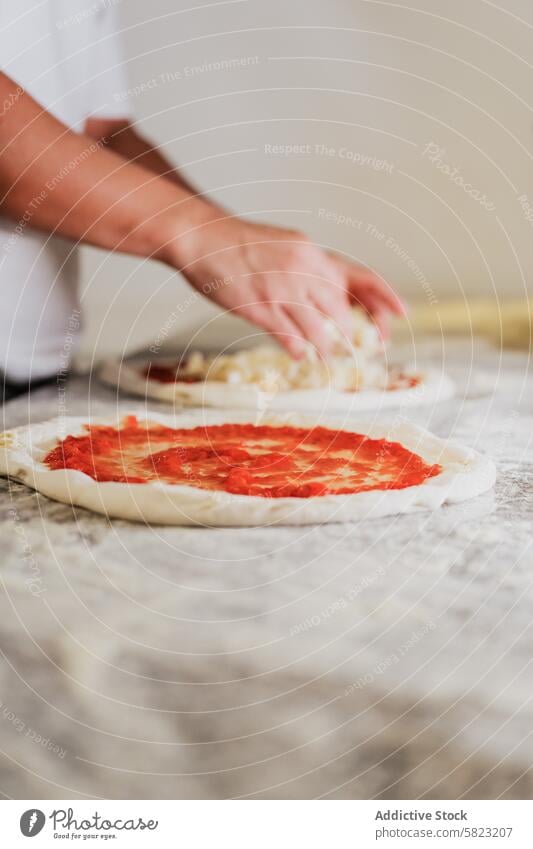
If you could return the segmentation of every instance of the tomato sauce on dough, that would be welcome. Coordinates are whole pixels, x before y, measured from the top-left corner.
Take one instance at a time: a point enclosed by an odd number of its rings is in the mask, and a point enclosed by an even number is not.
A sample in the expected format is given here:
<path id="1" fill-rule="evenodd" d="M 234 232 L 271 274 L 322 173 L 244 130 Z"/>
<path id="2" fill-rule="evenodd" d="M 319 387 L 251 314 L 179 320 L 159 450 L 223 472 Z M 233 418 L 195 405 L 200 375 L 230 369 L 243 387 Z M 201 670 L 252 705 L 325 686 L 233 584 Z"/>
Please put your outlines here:
<path id="1" fill-rule="evenodd" d="M 161 383 L 173 383 L 178 382 L 193 383 L 202 381 L 202 376 L 196 375 L 180 374 L 178 369 L 167 366 L 151 364 L 144 370 L 144 375 L 150 380 Z"/>
<path id="2" fill-rule="evenodd" d="M 293 497 L 304 498 L 329 494 L 339 495 L 375 490 L 395 490 L 417 485 L 443 471 L 439 464 L 431 465 L 399 443 L 319 426 L 311 428 L 288 426 L 241 424 L 202 425 L 194 428 L 170 428 L 156 423 L 140 422 L 133 416 L 127 416 L 119 428 L 97 425 L 85 425 L 86 433 L 78 436 L 68 436 L 49 452 L 43 462 L 51 469 L 77 469 L 99 482 L 141 483 L 158 482 L 187 485 L 202 489 L 269 498 Z"/>
<path id="3" fill-rule="evenodd" d="M 187 374 L 175 367 L 151 363 L 143 370 L 143 375 L 152 381 L 163 384 L 180 383 L 196 383 L 201 382 L 205 379 L 200 375 Z M 410 389 L 418 386 L 421 382 L 421 378 L 416 375 L 407 375 L 402 372 L 391 373 L 390 380 L 384 391 L 397 391 L 401 389 Z"/>

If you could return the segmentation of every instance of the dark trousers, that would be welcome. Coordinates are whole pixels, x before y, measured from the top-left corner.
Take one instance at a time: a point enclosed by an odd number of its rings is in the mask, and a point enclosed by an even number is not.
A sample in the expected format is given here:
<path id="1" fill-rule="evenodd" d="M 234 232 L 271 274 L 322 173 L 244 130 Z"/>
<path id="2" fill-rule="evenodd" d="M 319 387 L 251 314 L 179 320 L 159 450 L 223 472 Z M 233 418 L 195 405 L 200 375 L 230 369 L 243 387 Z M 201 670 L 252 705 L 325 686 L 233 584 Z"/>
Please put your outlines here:
<path id="1" fill-rule="evenodd" d="M 37 380 L 22 382 L 17 382 L 9 381 L 5 376 L 0 373 L 0 403 L 4 404 L 13 399 L 22 395 L 28 394 L 29 392 L 42 386 L 53 384 L 56 380 L 56 376 L 52 376 L 47 378 Z"/>

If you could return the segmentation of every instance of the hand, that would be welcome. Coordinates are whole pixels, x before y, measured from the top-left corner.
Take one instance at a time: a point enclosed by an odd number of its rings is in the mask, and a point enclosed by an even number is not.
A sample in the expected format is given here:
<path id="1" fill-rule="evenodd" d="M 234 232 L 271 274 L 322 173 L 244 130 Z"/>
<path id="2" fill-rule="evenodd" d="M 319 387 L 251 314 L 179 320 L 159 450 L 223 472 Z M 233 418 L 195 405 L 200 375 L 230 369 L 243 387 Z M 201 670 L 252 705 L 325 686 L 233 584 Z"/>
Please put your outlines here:
<path id="1" fill-rule="evenodd" d="M 399 299 L 380 278 L 367 270 L 320 249 L 301 233 L 252 223 L 231 217 L 211 207 L 185 241 L 180 242 L 179 249 L 181 270 L 196 289 L 224 308 L 237 314 L 268 331 L 293 357 L 298 358 L 305 354 L 306 342 L 311 343 L 323 357 L 328 357 L 333 342 L 324 318 L 332 320 L 348 341 L 351 334 L 349 303 L 357 303 L 371 315 L 382 332 L 386 330 L 387 315 L 391 312 L 404 315 L 404 307 Z"/>
<path id="2" fill-rule="evenodd" d="M 388 284 L 375 273 L 365 267 L 346 260 L 336 255 L 331 256 L 341 268 L 345 275 L 347 291 L 352 304 L 360 307 L 366 312 L 374 322 L 381 336 L 385 339 L 389 336 L 391 315 L 405 317 L 407 313 L 406 305 Z"/>

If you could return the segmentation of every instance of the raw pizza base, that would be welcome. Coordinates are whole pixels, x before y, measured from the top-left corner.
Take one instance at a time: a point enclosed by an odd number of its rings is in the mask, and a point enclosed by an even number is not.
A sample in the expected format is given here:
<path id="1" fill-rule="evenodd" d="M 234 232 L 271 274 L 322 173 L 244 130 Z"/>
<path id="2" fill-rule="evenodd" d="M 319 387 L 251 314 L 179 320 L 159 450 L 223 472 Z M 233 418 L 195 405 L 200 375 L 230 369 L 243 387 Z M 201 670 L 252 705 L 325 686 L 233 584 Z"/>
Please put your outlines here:
<path id="1" fill-rule="evenodd" d="M 493 462 L 473 450 L 439 438 L 419 427 L 406 423 L 391 427 L 391 423 L 324 420 L 293 414 L 266 417 L 261 424 L 307 426 L 319 425 L 398 442 L 430 464 L 439 463 L 444 467 L 442 473 L 426 480 L 423 484 L 399 490 L 380 490 L 344 495 L 328 495 L 309 498 L 271 498 L 231 494 L 224 491 L 209 491 L 190 486 L 151 482 L 145 484 L 99 483 L 84 473 L 69 469 L 50 470 L 41 461 L 54 446 L 68 435 L 82 435 L 86 418 L 61 418 L 8 431 L 0 435 L 0 473 L 25 484 L 54 500 L 79 506 L 111 517 L 154 524 L 178 525 L 225 526 L 300 525 L 353 521 L 421 510 L 435 509 L 444 504 L 460 502 L 476 496 L 492 487 L 496 474 Z M 147 416 L 148 421 L 179 428 L 226 423 L 253 423 L 245 413 L 207 412 L 172 416 L 152 413 Z M 91 424 L 120 425 L 120 419 L 91 419 Z"/>
<path id="2" fill-rule="evenodd" d="M 187 407 L 212 407 L 220 409 L 238 409 L 280 411 L 343 413 L 360 412 L 406 406 L 430 405 L 451 398 L 455 393 L 455 385 L 448 376 L 435 370 L 424 370 L 409 368 L 402 370 L 405 375 L 419 378 L 419 384 L 413 387 L 387 391 L 373 388 L 366 388 L 356 392 L 344 392 L 328 388 L 298 389 L 271 394 L 263 391 L 255 384 L 235 384 L 219 381 L 207 381 L 196 383 L 163 383 L 149 379 L 142 373 L 150 362 L 109 362 L 100 370 L 100 378 L 107 384 L 137 396 Z M 160 366 L 175 365 L 175 360 L 156 360 Z"/>

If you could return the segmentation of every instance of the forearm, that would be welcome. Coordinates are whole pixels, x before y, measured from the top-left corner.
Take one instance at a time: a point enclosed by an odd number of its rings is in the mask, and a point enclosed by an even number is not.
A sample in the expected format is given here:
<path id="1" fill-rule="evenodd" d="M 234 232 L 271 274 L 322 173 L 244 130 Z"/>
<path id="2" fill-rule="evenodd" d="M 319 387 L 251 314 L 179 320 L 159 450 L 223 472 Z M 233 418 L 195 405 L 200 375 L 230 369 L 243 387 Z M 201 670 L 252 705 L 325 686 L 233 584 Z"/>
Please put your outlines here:
<path id="1" fill-rule="evenodd" d="M 205 202 L 175 182 L 163 179 L 141 165 L 130 162 L 107 146 L 105 142 L 72 132 L 48 113 L 26 93 L 17 93 L 18 86 L 7 76 L 0 74 L 0 102 L 12 103 L 0 117 L 0 208 L 3 214 L 36 228 L 108 249 L 139 255 L 167 259 L 167 244 L 170 237 L 173 242 L 171 253 L 173 260 L 178 256 L 180 238 L 186 243 L 191 226 L 204 215 Z"/>
<path id="2" fill-rule="evenodd" d="M 105 142 L 108 149 L 112 150 L 129 160 L 151 171 L 172 181 L 192 194 L 197 194 L 197 190 L 182 173 L 155 148 L 133 128 L 128 120 L 120 120 L 90 118 L 86 123 L 86 133 L 95 139 Z"/>
<path id="3" fill-rule="evenodd" d="M 0 212 L 25 225 L 111 250 L 160 259 L 183 272 L 191 284 L 222 307 L 266 329 L 295 356 L 303 354 L 303 341 L 312 342 L 325 357 L 331 345 L 322 317 L 329 317 L 348 333 L 349 294 L 374 317 L 383 309 L 401 314 L 401 304 L 384 283 L 366 271 L 324 253 L 301 234 L 239 220 L 190 192 L 179 175 L 169 178 L 167 162 L 146 143 L 127 132 L 121 142 L 74 133 L 49 114 L 5 75 L 0 74 L 0 104 L 7 104 L 0 113 Z"/>

